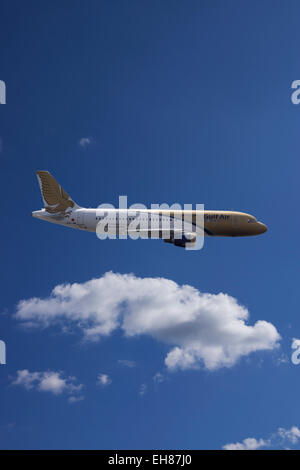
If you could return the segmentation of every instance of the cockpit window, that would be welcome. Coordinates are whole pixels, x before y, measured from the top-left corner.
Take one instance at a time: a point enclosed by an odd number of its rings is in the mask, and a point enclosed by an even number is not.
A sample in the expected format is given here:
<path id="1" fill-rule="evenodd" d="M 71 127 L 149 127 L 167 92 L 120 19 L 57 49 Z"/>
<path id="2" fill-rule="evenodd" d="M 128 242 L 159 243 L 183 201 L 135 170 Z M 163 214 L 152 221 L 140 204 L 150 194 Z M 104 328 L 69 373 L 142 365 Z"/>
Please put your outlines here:
<path id="1" fill-rule="evenodd" d="M 257 219 L 254 217 L 250 218 L 248 218 L 248 223 L 257 223 Z"/>

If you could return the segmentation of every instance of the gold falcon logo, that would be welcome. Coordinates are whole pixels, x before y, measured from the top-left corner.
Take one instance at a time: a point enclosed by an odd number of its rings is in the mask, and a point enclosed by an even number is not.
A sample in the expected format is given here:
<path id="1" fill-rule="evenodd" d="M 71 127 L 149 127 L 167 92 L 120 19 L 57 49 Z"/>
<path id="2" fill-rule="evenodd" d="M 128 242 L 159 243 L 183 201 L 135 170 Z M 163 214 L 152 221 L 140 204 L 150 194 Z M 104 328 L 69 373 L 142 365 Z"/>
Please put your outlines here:
<path id="1" fill-rule="evenodd" d="M 73 208 L 75 204 L 70 197 L 66 192 L 57 182 L 48 171 L 36 171 L 39 179 L 41 190 L 45 204 L 45 208 L 48 213 L 55 214 L 60 212 L 64 212 L 69 207 Z"/>

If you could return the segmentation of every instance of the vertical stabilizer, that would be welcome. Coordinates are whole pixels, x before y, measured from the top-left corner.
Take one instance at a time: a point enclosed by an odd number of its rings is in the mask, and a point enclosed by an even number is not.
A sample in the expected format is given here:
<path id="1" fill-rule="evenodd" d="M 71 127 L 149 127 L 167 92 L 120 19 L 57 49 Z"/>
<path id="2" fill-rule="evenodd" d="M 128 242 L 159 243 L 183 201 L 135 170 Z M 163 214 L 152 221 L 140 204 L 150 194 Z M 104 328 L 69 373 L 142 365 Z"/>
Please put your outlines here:
<path id="1" fill-rule="evenodd" d="M 45 209 L 48 213 L 53 214 L 65 213 L 68 208 L 74 209 L 79 207 L 72 199 L 68 194 L 48 171 L 37 171 L 37 176 L 44 204 Z"/>

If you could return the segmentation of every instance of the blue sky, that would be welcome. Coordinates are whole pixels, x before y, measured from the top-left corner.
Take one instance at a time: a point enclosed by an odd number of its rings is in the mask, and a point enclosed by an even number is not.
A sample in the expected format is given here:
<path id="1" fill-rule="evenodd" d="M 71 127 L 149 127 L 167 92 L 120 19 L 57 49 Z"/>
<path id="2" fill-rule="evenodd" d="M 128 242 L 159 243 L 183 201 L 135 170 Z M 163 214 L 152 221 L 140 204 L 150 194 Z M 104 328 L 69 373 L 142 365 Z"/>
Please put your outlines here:
<path id="1" fill-rule="evenodd" d="M 271 437 L 300 424 L 299 397 L 300 369 L 290 361 L 292 338 L 300 338 L 299 301 L 299 249 L 297 237 L 300 227 L 298 215 L 300 107 L 291 103 L 291 82 L 300 78 L 299 39 L 300 2 L 266 1 L 77 1 L 5 1 L 0 10 L 0 77 L 7 85 L 7 105 L 0 105 L 1 171 L 0 197 L 2 214 L 0 336 L 7 344 L 7 365 L 0 365 L 0 448 L 86 448 L 181 448 L 212 449 L 251 438 L 276 441 Z M 248 326 L 262 320 L 274 325 L 281 337 L 278 348 L 246 354 L 230 367 L 169 370 L 164 360 L 173 345 L 145 333 L 128 338 L 120 328 L 92 343 L 84 341 L 81 329 L 64 323 L 26 330 L 15 316 L 20 299 L 47 298 L 55 286 L 67 283 L 85 283 L 110 271 L 139 278 L 165 278 L 209 294 L 227 293 L 249 310 Z M 94 207 L 105 201 L 117 205 L 119 195 L 127 194 L 129 203 L 204 203 L 206 209 L 234 209 L 252 213 L 270 227 L 260 238 L 206 239 L 203 251 L 187 251 L 156 240 L 98 240 L 95 235 L 55 226 L 30 218 L 30 212 L 43 207 L 35 175 L 36 169 L 49 170 L 80 205 Z M 62 393 L 41 390 L 45 372 L 58 372 Z M 31 383 L 13 384 L 21 370 L 39 373 Z M 84 399 L 71 404 L 68 400 L 73 385 L 84 385 L 74 394 Z M 100 374 L 109 376 L 106 384 L 96 382 Z M 91 139 L 85 147 L 78 144 L 81 138 Z M 163 381 L 152 379 L 159 372 Z M 298 438 L 288 444 L 297 447 Z"/>

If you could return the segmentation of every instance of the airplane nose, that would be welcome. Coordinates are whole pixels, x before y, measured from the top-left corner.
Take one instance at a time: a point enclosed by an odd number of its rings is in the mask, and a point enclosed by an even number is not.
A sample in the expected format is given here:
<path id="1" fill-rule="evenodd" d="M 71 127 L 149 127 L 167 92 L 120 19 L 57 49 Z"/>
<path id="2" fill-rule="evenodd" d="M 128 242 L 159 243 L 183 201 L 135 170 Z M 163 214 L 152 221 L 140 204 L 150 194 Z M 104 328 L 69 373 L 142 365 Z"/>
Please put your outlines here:
<path id="1" fill-rule="evenodd" d="M 266 232 L 267 230 L 267 226 L 264 224 L 260 222 L 258 222 L 258 231 L 259 229 L 258 233 L 261 234 Z"/>

